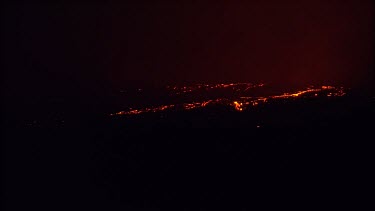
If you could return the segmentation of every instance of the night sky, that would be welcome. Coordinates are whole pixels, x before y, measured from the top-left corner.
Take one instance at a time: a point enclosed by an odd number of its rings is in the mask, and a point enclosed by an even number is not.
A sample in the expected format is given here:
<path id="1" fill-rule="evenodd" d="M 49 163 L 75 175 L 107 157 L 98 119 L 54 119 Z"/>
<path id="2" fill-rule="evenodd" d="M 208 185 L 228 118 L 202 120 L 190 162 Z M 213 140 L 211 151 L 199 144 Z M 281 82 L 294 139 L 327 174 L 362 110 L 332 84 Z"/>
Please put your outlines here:
<path id="1" fill-rule="evenodd" d="M 52 210 L 76 207 L 89 210 L 249 210 L 258 205 L 263 207 L 273 205 L 290 207 L 301 202 L 306 205 L 342 206 L 374 204 L 364 190 L 374 180 L 370 172 L 374 153 L 370 144 L 375 130 L 375 0 L 195 0 L 191 1 L 157 0 L 99 0 L 25 1 L 3 0 L 0 5 L 0 123 L 2 192 L 5 210 Z M 194 83 L 204 83 L 208 86 L 188 86 Z M 177 85 L 165 89 L 159 87 L 166 85 Z M 212 83 L 233 83 L 220 85 Z"/>
<path id="2" fill-rule="evenodd" d="M 98 92 L 117 89 L 135 85 L 188 83 L 195 82 L 270 82 L 288 85 L 319 84 L 343 85 L 353 87 L 366 87 L 373 83 L 374 61 L 374 6 L 371 0 L 321 1 L 314 0 L 298 1 L 254 1 L 202 2 L 179 4 L 168 1 L 137 1 L 119 4 L 108 1 L 93 3 L 77 3 L 69 2 L 52 4 L 32 3 L 6 3 L 1 10 L 1 40 L 2 62 L 2 92 L 8 94 L 32 95 L 36 93 L 61 94 Z"/>

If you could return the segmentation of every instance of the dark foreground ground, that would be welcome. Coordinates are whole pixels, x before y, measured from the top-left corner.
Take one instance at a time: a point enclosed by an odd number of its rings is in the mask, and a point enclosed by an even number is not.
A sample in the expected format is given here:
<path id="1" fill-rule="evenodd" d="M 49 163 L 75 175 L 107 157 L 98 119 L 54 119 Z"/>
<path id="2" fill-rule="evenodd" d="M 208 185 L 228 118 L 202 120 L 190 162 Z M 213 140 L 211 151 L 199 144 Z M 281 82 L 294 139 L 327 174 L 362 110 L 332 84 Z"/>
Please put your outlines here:
<path id="1" fill-rule="evenodd" d="M 62 123 L 34 124 L 18 123 L 8 118 L 3 121 L 3 181 L 4 205 L 7 210 L 74 210 L 79 209 L 94 210 L 247 210 L 261 206 L 262 208 L 292 206 L 300 208 L 361 206 L 371 199 L 370 181 L 373 168 L 371 142 L 373 142 L 375 109 L 373 98 L 358 98 L 347 97 L 334 100 L 321 99 L 309 101 L 305 100 L 275 104 L 240 113 L 224 108 L 210 108 L 189 112 L 154 114 L 128 118 L 111 118 L 100 115 L 76 115 L 67 119 Z"/>

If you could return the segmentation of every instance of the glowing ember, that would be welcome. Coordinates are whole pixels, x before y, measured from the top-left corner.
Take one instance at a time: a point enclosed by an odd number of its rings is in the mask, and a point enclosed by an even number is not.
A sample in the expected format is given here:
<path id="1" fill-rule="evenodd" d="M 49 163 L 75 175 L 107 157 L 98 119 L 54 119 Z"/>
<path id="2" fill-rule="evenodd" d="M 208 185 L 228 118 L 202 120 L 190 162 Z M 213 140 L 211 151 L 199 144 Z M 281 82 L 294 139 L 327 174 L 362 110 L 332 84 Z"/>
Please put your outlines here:
<path id="1" fill-rule="evenodd" d="M 233 102 L 234 107 L 237 111 L 241 111 L 244 109 L 242 107 L 243 103 L 239 103 L 236 101 Z"/>
<path id="2" fill-rule="evenodd" d="M 264 85 L 263 83 L 256 84 L 250 83 L 232 83 L 226 84 L 220 83 L 222 84 L 198 84 L 191 86 L 185 86 L 181 87 L 175 86 L 168 86 L 166 87 L 170 92 L 173 95 L 179 95 L 197 91 L 208 91 L 214 89 L 231 88 L 234 90 L 238 91 L 242 91 L 242 90 L 246 91 L 253 88 L 265 86 Z"/>

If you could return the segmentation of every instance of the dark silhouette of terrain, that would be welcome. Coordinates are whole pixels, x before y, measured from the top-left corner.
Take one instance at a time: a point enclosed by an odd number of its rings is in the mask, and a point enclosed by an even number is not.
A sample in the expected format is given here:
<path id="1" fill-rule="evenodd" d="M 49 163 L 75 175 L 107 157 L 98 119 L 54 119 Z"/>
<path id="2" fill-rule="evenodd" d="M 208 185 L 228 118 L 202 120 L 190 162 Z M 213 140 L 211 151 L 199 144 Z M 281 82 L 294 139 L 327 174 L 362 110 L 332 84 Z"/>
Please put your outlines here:
<path id="1" fill-rule="evenodd" d="M 296 201 L 305 202 L 305 207 L 322 202 L 347 204 L 358 198 L 366 201 L 366 196 L 362 191 L 367 189 L 371 167 L 369 143 L 373 140 L 374 98 L 348 96 L 332 99 L 323 98 L 276 102 L 242 112 L 238 112 L 228 107 L 208 107 L 189 111 L 154 113 L 130 117 L 110 117 L 101 113 L 82 111 L 63 116 L 59 120 L 31 122 L 8 114 L 3 119 L 3 130 L 4 189 L 7 209 L 14 210 L 36 207 L 42 210 L 75 208 L 105 210 L 192 210 L 207 209 L 244 210 L 258 205 L 269 206 L 293 205 Z"/>

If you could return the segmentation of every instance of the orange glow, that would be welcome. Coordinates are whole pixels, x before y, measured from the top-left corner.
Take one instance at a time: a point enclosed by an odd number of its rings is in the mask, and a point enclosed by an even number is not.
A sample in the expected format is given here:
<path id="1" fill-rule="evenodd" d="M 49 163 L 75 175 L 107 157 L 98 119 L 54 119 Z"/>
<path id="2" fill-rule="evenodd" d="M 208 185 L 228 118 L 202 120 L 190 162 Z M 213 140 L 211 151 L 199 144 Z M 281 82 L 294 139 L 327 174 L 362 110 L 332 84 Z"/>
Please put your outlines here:
<path id="1" fill-rule="evenodd" d="M 232 103 L 234 104 L 234 108 L 238 111 L 242 111 L 244 109 L 240 106 L 242 106 L 242 103 L 237 103 L 239 102 L 235 101 Z"/>
<path id="2" fill-rule="evenodd" d="M 264 86 L 264 84 L 260 83 L 261 84 L 245 83 L 229 83 L 227 84 L 221 83 L 219 84 L 198 84 L 191 86 L 185 86 L 181 87 L 175 86 L 169 86 L 165 87 L 170 91 L 171 91 L 171 94 L 179 95 L 197 91 L 202 90 L 219 89 L 232 88 L 237 90 L 246 90 L 244 91 L 251 89 Z M 241 89 L 238 89 L 238 87 L 241 87 Z"/>
<path id="3" fill-rule="evenodd" d="M 257 97 L 243 96 L 233 97 L 233 99 L 224 98 L 220 98 L 208 100 L 200 102 L 195 102 L 178 104 L 162 105 L 153 107 L 149 107 L 134 109 L 130 108 L 126 111 L 120 111 L 110 115 L 110 116 L 131 115 L 136 115 L 144 113 L 153 112 L 159 112 L 173 109 L 182 110 L 188 110 L 206 107 L 208 105 L 224 105 L 233 107 L 237 111 L 243 111 L 251 107 L 259 106 L 259 105 L 267 103 L 271 100 L 307 97 L 316 97 L 320 96 L 333 97 L 340 97 L 346 94 L 343 87 L 323 86 L 320 88 L 314 88 L 311 86 L 303 90 L 292 93 L 284 93 L 280 95 L 276 95 L 265 97 Z M 202 89 L 206 90 L 212 88 L 216 88 L 239 87 L 238 89 L 246 91 L 251 88 L 260 87 L 265 85 L 263 84 L 239 83 L 231 83 L 229 84 L 200 84 L 195 86 L 187 87 L 168 86 L 167 89 L 173 91 L 175 95 L 179 95 L 184 92 L 191 92 L 199 90 L 197 89 Z"/>

